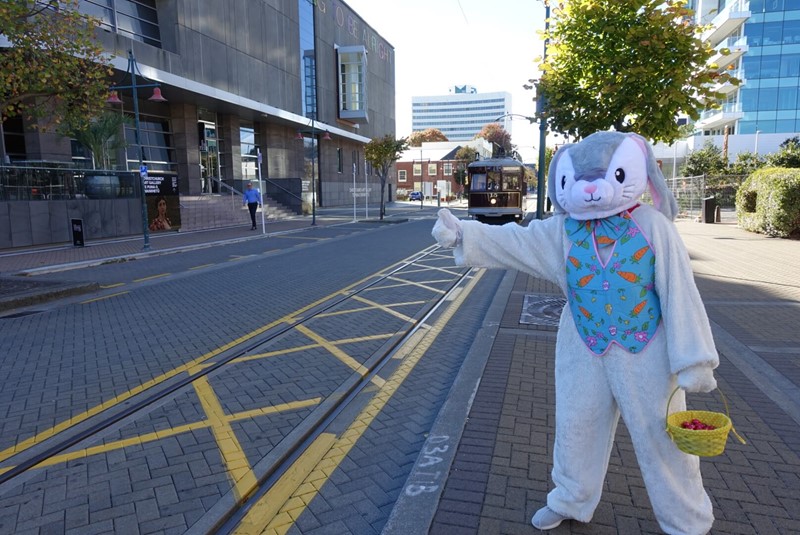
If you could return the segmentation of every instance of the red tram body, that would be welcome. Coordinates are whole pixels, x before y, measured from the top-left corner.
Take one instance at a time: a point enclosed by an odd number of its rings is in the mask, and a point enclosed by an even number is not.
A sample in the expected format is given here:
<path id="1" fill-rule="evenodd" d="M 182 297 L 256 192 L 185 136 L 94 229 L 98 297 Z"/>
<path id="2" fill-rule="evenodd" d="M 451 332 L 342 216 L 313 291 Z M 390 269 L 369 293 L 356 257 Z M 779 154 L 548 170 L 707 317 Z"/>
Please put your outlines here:
<path id="1" fill-rule="evenodd" d="M 468 165 L 468 215 L 484 223 L 504 223 L 512 221 L 522 222 L 525 211 L 525 201 L 527 190 L 527 178 L 529 171 L 521 162 L 513 158 L 504 157 L 474 161 Z"/>

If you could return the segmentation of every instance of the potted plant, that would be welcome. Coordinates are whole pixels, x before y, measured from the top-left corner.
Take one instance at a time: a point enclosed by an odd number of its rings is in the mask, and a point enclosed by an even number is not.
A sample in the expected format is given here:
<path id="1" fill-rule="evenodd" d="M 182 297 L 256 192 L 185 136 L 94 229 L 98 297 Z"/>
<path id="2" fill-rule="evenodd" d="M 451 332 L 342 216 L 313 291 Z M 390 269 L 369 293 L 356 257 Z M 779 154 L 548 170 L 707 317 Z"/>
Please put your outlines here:
<path id="1" fill-rule="evenodd" d="M 87 126 L 71 133 L 74 138 L 92 153 L 92 169 L 108 169 L 111 165 L 111 157 L 118 149 L 124 149 L 127 145 L 123 133 L 123 126 L 131 120 L 120 113 L 106 111 L 102 114 L 91 120 Z M 86 194 L 91 198 L 113 198 L 119 195 L 119 177 L 115 175 L 94 175 L 86 177 Z"/>

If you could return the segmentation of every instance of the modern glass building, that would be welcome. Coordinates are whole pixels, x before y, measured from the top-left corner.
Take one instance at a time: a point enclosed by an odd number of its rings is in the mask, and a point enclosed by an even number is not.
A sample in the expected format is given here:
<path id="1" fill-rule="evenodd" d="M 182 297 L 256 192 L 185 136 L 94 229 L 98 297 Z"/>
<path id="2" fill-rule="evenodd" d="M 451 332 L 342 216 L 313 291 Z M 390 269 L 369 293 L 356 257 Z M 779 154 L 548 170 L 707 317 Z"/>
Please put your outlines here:
<path id="1" fill-rule="evenodd" d="M 412 131 L 420 131 L 432 128 L 438 129 L 451 141 L 471 141 L 484 126 L 511 111 L 511 94 L 506 92 L 480 93 L 472 86 L 454 86 L 448 95 L 412 97 Z M 511 117 L 506 117 L 501 121 L 506 131 L 511 132 Z"/>
<path id="2" fill-rule="evenodd" d="M 713 26 L 702 37 L 719 52 L 711 61 L 741 80 L 741 85 L 724 84 L 716 88 L 724 94 L 720 109 L 705 111 L 695 126 L 699 137 L 728 135 L 731 157 L 743 150 L 766 152 L 774 151 L 782 141 L 800 132 L 800 18 L 800 0 L 696 0 L 691 3 L 699 22 Z M 726 55 L 722 54 L 723 48 L 731 52 Z"/>

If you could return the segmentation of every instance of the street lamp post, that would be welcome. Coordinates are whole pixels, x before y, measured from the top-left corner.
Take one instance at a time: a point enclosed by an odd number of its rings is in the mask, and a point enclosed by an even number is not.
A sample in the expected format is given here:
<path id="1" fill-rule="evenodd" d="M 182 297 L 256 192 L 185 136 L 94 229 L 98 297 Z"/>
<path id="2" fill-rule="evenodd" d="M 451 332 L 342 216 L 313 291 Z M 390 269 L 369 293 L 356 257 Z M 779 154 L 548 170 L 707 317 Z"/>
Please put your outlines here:
<path id="1" fill-rule="evenodd" d="M 106 103 L 115 104 L 123 104 L 117 92 L 122 89 L 130 89 L 132 93 L 135 129 L 135 143 L 138 155 L 141 199 L 141 209 L 143 236 L 143 250 L 150 250 L 149 232 L 144 180 L 147 174 L 147 169 L 144 163 L 143 147 L 141 142 L 140 121 L 138 101 L 138 88 L 154 87 L 153 94 L 148 100 L 156 102 L 166 102 L 167 100 L 161 95 L 160 84 L 156 82 L 150 82 L 142 84 L 137 83 L 136 78 L 137 74 L 147 80 L 140 72 L 132 50 L 128 50 L 128 60 L 127 73 L 130 77 L 131 81 L 130 85 L 112 85 L 109 90 L 110 94 Z"/>
<path id="2" fill-rule="evenodd" d="M 537 111 L 540 120 L 539 161 L 537 183 L 537 208 L 536 219 L 543 219 L 544 215 L 545 189 L 545 171 L 546 149 L 547 121 L 545 115 L 545 104 L 544 99 L 537 87 Z M 545 33 L 549 30 L 550 9 L 549 0 L 544 0 L 545 8 Z M 543 61 L 546 60 L 547 54 L 548 38 L 545 38 L 543 45 Z"/>
<path id="3" fill-rule="evenodd" d="M 311 114 L 311 118 L 310 131 L 298 131 L 296 139 L 304 141 L 305 138 L 304 133 L 310 133 L 312 142 L 312 160 L 311 177 L 312 199 L 311 205 L 312 209 L 312 226 L 316 226 L 316 170 L 317 142 L 316 138 L 318 132 L 324 132 L 322 139 L 325 140 L 331 140 L 330 134 L 327 130 L 319 129 L 315 126 L 315 114 Z"/>

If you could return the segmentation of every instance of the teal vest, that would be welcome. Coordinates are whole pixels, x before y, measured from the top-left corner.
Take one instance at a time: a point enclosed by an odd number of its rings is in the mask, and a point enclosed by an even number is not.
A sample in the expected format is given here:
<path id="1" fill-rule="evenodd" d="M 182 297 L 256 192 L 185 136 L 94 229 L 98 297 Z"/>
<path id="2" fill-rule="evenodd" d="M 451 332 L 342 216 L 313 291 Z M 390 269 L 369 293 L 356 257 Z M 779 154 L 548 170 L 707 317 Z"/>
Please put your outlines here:
<path id="1" fill-rule="evenodd" d="M 566 218 L 565 229 L 572 244 L 568 252 L 566 262 L 567 295 L 578 332 L 588 348 L 597 355 L 604 355 L 614 342 L 631 353 L 637 353 L 645 348 L 654 335 L 661 319 L 660 301 L 655 291 L 655 255 L 646 237 L 627 211 L 619 215 L 597 220 L 582 221 Z M 611 250 L 607 263 L 603 263 L 597 251 L 608 246 Z"/>

